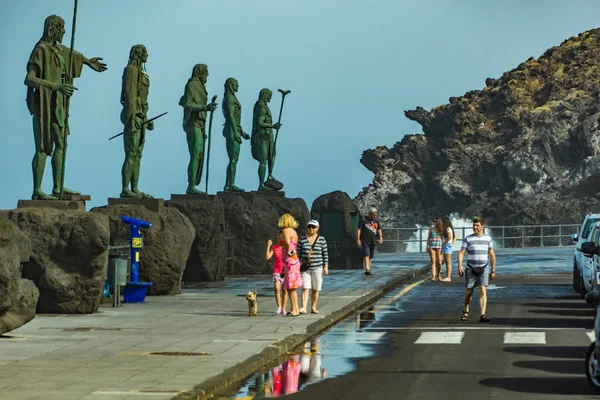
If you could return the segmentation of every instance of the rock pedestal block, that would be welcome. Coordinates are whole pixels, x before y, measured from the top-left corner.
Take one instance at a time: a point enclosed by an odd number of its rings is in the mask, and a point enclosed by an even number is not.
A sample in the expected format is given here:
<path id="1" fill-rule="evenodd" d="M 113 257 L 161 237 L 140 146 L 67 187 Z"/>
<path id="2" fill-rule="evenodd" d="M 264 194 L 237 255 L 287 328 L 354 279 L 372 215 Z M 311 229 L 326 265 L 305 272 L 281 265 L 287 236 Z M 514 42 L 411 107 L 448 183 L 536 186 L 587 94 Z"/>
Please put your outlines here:
<path id="1" fill-rule="evenodd" d="M 331 269 L 344 269 L 357 268 L 362 266 L 362 250 L 357 246 L 356 239 L 356 233 L 358 221 L 360 217 L 360 212 L 346 192 L 336 191 L 330 193 L 319 196 L 313 203 L 311 209 L 312 218 L 318 220 L 320 227 L 319 232 L 327 239 L 329 256 L 329 264 Z"/>
<path id="2" fill-rule="evenodd" d="M 300 224 L 297 230 L 299 236 L 306 232 L 306 224 L 310 218 L 308 208 L 303 199 L 297 198 L 292 199 L 284 197 L 280 192 L 247 192 L 243 193 L 229 192 L 218 193 L 219 200 L 223 203 L 227 236 L 232 237 L 231 251 L 232 263 L 227 275 L 268 274 L 272 272 L 272 260 L 266 262 L 265 257 L 266 244 L 269 239 L 277 242 L 277 222 L 280 216 L 286 213 L 292 214 Z"/>
<path id="3" fill-rule="evenodd" d="M 65 211 L 42 207 L 38 208 L 24 208 L 0 212 L 0 217 L 8 218 L 30 239 L 32 252 L 28 261 L 24 263 L 22 276 L 33 281 L 39 290 L 39 300 L 37 304 L 37 313 L 92 313 L 96 311 L 102 299 L 102 290 L 105 279 L 108 259 L 107 249 L 109 238 L 108 219 L 103 216 L 77 211 Z"/>
<path id="4" fill-rule="evenodd" d="M 0 216 L 0 334 L 6 333 L 23 325 L 35 318 L 36 307 L 40 293 L 32 281 L 21 278 L 22 264 L 28 261 L 31 255 L 31 242 L 27 236 L 19 230 L 17 226 L 6 218 Z"/>
<path id="5" fill-rule="evenodd" d="M 107 216 L 110 223 L 110 241 L 112 245 L 129 245 L 129 225 L 123 222 L 120 217 L 123 215 L 151 222 L 152 226 L 148 229 L 141 229 L 145 244 L 140 255 L 139 280 L 143 282 L 153 282 L 148 291 L 148 295 L 171 295 L 180 293 L 182 277 L 194 238 L 195 230 L 189 219 L 174 208 L 162 206 L 162 199 L 159 207 L 149 207 L 160 211 L 152 211 L 147 207 L 149 203 L 148 199 L 140 199 L 139 204 L 135 203 L 134 199 L 127 199 L 128 203 L 94 208 L 90 212 L 90 214 Z"/>
<path id="6" fill-rule="evenodd" d="M 172 195 L 171 200 L 166 202 L 167 208 L 173 208 L 185 215 L 190 220 L 194 227 L 193 241 L 183 276 L 183 282 L 194 282 L 217 281 L 223 280 L 226 272 L 225 236 L 225 220 L 223 204 L 213 195 Z"/>

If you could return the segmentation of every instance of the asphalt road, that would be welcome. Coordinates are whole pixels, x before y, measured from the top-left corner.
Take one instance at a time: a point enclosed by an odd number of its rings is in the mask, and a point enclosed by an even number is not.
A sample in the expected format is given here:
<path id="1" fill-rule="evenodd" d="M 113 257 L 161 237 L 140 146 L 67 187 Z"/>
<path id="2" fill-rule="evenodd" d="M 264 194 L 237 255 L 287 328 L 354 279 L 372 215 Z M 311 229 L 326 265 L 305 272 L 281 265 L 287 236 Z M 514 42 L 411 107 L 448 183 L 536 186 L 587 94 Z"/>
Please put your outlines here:
<path id="1" fill-rule="evenodd" d="M 569 272 L 522 275 L 517 270 L 498 278 L 489 289 L 488 315 L 493 321 L 487 324 L 478 322 L 479 311 L 478 296 L 474 295 L 469 322 L 460 322 L 461 301 L 464 285 L 462 280 L 455 278 L 452 283 L 423 282 L 396 299 L 390 296 L 381 300 L 370 310 L 365 310 L 357 321 L 358 335 L 377 340 L 369 344 L 377 356 L 358 360 L 357 370 L 345 375 L 305 386 L 302 390 L 286 397 L 292 399 L 427 399 L 431 398 L 452 399 L 478 398 L 519 399 L 579 399 L 596 398 L 587 384 L 584 372 L 584 357 L 591 340 L 588 335 L 593 325 L 593 310 L 572 291 Z"/>
<path id="2" fill-rule="evenodd" d="M 266 375 L 259 373 L 248 379 L 231 399 L 243 399 L 284 396 L 291 399 L 455 399 L 486 398 L 509 399 L 580 399 L 597 398 L 588 386 L 585 376 L 584 361 L 593 325 L 593 310 L 572 289 L 572 269 L 573 247 L 498 250 L 497 277 L 488 288 L 488 314 L 492 323 L 479 323 L 478 293 L 472 299 L 469 322 L 460 321 L 465 281 L 456 275 L 455 264 L 452 283 L 415 280 L 393 291 L 371 306 L 307 343 L 303 349 L 290 355 Z M 373 269 L 377 275 L 378 266 L 423 265 L 427 255 L 415 253 L 378 254 Z"/>

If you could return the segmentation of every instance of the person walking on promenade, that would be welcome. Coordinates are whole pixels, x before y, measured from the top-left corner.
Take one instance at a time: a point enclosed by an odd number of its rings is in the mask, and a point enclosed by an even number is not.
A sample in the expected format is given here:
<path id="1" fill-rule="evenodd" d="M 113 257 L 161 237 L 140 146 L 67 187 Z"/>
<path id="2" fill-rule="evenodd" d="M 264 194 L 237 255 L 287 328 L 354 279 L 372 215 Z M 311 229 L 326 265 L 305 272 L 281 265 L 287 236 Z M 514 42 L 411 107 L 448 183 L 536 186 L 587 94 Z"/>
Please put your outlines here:
<path id="1" fill-rule="evenodd" d="M 290 314 L 293 316 L 299 316 L 298 299 L 296 289 L 302 288 L 302 279 L 300 269 L 300 263 L 296 252 L 298 240 L 298 236 L 296 230 L 298 223 L 291 214 L 287 213 L 279 217 L 278 226 L 282 233 L 284 250 L 282 253 L 282 258 L 284 265 L 284 289 L 289 297 L 291 304 Z M 285 304 L 281 304 L 283 308 L 282 314 L 286 315 Z M 284 296 L 284 303 L 285 303 L 285 294 Z"/>
<path id="2" fill-rule="evenodd" d="M 302 306 L 299 311 L 301 314 L 305 314 L 308 301 L 309 289 L 311 292 L 311 313 L 318 314 L 317 304 L 319 295 L 322 285 L 323 275 L 328 275 L 328 253 L 327 242 L 325 238 L 318 234 L 319 224 L 317 220 L 310 220 L 307 225 L 308 229 L 308 234 L 300 238 L 297 248 L 297 253 L 302 265 L 307 266 L 302 268 L 302 280 L 303 284 L 302 295 Z"/>
<path id="3" fill-rule="evenodd" d="M 461 320 L 466 322 L 468 319 L 470 302 L 475 286 L 478 287 L 480 296 L 479 300 L 481 312 L 480 322 L 491 322 L 486 314 L 487 300 L 486 289 L 490 280 L 495 279 L 496 259 L 491 236 L 484 234 L 484 219 L 481 217 L 473 217 L 473 234 L 469 235 L 463 239 L 462 245 L 458 257 L 458 275 L 466 277 L 466 291 L 464 299 L 464 307 Z M 467 268 L 464 270 L 462 264 L 465 253 L 467 254 Z"/>
<path id="4" fill-rule="evenodd" d="M 370 207 L 368 211 L 368 216 L 360 218 L 357 233 L 357 244 L 362 247 L 365 266 L 365 275 L 372 275 L 371 268 L 371 261 L 374 256 L 376 243 L 383 244 L 382 231 L 377 218 L 377 209 L 374 207 Z"/>
<path id="5" fill-rule="evenodd" d="M 432 276 L 431 280 L 435 281 L 438 277 L 438 273 L 441 273 L 442 253 L 442 240 L 440 231 L 441 221 L 437 217 L 433 219 L 433 226 L 429 227 L 427 240 L 426 251 L 429 255 L 431 263 Z"/>
<path id="6" fill-rule="evenodd" d="M 446 277 L 441 279 L 441 265 L 440 267 L 439 280 L 443 282 L 451 282 L 452 260 L 453 246 L 456 240 L 455 232 L 451 221 L 449 217 L 444 217 L 441 224 L 442 240 L 442 250 L 443 260 L 446 265 Z"/>
<path id="7" fill-rule="evenodd" d="M 274 294 L 277 306 L 276 314 L 281 314 L 283 310 L 281 300 L 281 286 L 284 282 L 283 273 L 283 268 L 284 264 L 282 259 L 283 243 L 282 232 L 279 230 L 278 237 L 278 244 L 274 246 L 271 240 L 268 241 L 266 252 L 266 259 L 269 260 L 274 256 L 275 257 L 273 267 L 272 281 L 274 285 Z M 287 297 L 285 291 L 283 296 Z"/>

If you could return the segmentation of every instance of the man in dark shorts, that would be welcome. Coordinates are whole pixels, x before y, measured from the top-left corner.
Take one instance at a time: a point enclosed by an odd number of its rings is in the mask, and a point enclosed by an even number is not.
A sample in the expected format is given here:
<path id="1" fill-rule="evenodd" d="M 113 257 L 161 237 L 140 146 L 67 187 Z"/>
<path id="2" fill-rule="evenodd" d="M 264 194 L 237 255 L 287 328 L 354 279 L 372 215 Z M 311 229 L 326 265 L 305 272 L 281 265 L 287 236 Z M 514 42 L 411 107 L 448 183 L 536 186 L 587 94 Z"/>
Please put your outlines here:
<path id="1" fill-rule="evenodd" d="M 357 244 L 362 247 L 365 267 L 365 275 L 372 275 L 371 268 L 371 260 L 374 255 L 376 243 L 383 244 L 382 231 L 377 220 L 377 209 L 373 207 L 370 207 L 368 216 L 360 218 L 357 233 Z"/>

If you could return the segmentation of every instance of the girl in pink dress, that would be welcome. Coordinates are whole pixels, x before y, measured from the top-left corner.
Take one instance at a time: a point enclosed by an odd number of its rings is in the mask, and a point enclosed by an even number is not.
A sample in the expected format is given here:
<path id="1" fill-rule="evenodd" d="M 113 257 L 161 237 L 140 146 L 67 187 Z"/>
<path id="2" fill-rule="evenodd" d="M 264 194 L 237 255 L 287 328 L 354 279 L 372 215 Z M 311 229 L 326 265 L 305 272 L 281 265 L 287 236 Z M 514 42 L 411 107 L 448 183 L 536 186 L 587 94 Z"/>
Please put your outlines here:
<path id="1" fill-rule="evenodd" d="M 297 228 L 298 224 L 294 217 L 289 214 L 285 214 L 278 220 L 278 227 L 282 230 L 282 234 L 284 243 L 284 250 L 282 253 L 282 258 L 284 265 L 284 289 L 289 297 L 291 304 L 290 314 L 294 316 L 300 315 L 298 305 L 297 289 L 302 287 L 302 279 L 300 269 L 300 262 L 296 253 L 296 249 L 298 238 L 295 228 Z M 285 309 L 285 296 L 284 298 L 284 311 Z"/>
<path id="2" fill-rule="evenodd" d="M 269 239 L 266 254 L 266 259 L 269 260 L 274 256 L 274 260 L 272 277 L 272 281 L 274 285 L 274 291 L 277 307 L 276 314 L 281 314 L 283 310 L 285 316 L 285 306 L 287 298 L 286 292 L 284 290 L 284 305 L 282 308 L 281 299 L 281 287 L 284 281 L 283 272 L 284 263 L 282 259 L 282 253 L 284 250 L 284 244 L 281 231 L 279 231 L 278 240 L 278 244 L 273 246 L 273 242 Z"/>

